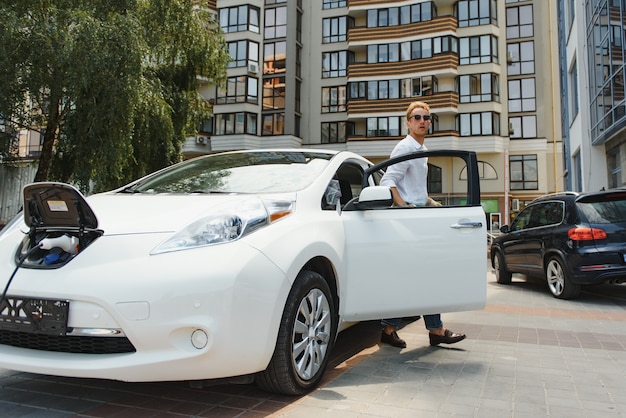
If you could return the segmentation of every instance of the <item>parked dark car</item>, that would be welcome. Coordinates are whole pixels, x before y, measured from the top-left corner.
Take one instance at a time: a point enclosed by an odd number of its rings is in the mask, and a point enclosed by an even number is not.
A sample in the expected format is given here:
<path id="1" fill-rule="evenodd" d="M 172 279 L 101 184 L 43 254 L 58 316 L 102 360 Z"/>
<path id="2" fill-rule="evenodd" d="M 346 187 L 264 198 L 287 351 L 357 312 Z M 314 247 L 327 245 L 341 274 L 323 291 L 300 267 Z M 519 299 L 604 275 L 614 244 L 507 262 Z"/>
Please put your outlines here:
<path id="1" fill-rule="evenodd" d="M 582 285 L 599 284 L 609 282 L 619 283 L 626 282 L 626 189 L 613 189 L 604 191 L 585 193 L 565 192 L 541 197 L 534 200 L 519 213 L 510 225 L 500 227 L 502 234 L 493 240 L 491 247 L 491 261 L 499 284 L 510 284 L 513 272 L 544 277 L 553 296 L 562 299 L 570 299 L 578 297 Z"/>

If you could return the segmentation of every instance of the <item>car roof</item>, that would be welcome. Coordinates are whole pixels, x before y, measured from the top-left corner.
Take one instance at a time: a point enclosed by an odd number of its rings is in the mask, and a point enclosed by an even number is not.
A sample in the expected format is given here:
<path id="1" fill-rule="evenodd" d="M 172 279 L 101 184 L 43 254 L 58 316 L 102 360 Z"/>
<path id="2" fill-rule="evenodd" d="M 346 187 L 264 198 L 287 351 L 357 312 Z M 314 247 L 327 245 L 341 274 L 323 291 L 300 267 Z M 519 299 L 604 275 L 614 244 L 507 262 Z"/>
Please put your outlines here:
<path id="1" fill-rule="evenodd" d="M 567 201 L 578 201 L 584 199 L 594 198 L 617 193 L 626 193 L 626 188 L 614 188 L 610 189 L 605 189 L 597 191 L 588 192 L 584 192 L 566 191 L 547 194 L 538 197 L 529 203 L 531 204 L 552 200 Z"/>

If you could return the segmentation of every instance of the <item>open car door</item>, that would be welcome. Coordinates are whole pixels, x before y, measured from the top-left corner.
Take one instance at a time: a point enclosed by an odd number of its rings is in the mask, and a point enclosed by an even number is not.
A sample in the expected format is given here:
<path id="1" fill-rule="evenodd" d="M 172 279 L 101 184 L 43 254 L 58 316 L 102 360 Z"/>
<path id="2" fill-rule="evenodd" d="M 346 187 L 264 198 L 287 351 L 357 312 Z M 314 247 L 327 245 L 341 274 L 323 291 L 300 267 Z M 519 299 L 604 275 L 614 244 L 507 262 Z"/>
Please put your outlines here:
<path id="1" fill-rule="evenodd" d="M 343 302 L 341 316 L 344 321 L 357 321 L 479 309 L 486 305 L 487 240 L 485 212 L 481 206 L 478 168 L 476 153 L 469 151 L 428 151 L 408 154 L 391 159 L 371 167 L 364 174 L 363 189 L 358 199 L 345 207 L 341 215 L 346 235 L 347 279 L 345 288 L 340 290 Z M 429 180 L 429 196 L 440 202 L 443 206 L 423 207 L 392 207 L 389 187 L 372 186 L 381 171 L 390 165 L 410 159 L 429 157 L 429 169 L 436 181 Z"/>

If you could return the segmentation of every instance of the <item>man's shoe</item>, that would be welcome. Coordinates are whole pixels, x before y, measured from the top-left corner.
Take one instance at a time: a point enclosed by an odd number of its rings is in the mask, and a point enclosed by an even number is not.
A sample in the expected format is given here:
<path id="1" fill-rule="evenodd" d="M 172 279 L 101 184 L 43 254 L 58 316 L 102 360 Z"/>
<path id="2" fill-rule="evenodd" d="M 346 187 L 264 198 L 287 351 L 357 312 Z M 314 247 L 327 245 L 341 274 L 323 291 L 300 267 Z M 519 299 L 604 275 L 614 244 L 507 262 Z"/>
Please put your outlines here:
<path id="1" fill-rule="evenodd" d="M 385 333 L 384 330 L 381 333 L 381 342 L 392 345 L 392 346 L 400 348 L 406 348 L 406 342 L 399 337 L 396 331 L 394 331 L 390 334 Z"/>
<path id="2" fill-rule="evenodd" d="M 435 346 L 441 343 L 450 344 L 456 343 L 466 338 L 466 334 L 456 334 L 446 328 L 444 335 L 441 336 L 433 333 L 429 333 L 430 343 L 431 346 Z"/>

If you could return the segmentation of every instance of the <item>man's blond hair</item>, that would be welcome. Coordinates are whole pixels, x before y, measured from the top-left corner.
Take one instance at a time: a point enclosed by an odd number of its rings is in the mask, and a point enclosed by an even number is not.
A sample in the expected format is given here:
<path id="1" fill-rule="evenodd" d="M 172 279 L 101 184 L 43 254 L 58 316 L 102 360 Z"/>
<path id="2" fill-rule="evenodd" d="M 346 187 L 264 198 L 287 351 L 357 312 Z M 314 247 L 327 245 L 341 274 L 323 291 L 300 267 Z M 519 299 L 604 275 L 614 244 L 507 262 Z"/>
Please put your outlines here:
<path id="1" fill-rule="evenodd" d="M 406 116 L 408 120 L 410 118 L 412 113 L 416 108 L 420 108 L 430 112 L 430 107 L 427 103 L 420 101 L 415 101 L 410 104 L 407 110 Z"/>

